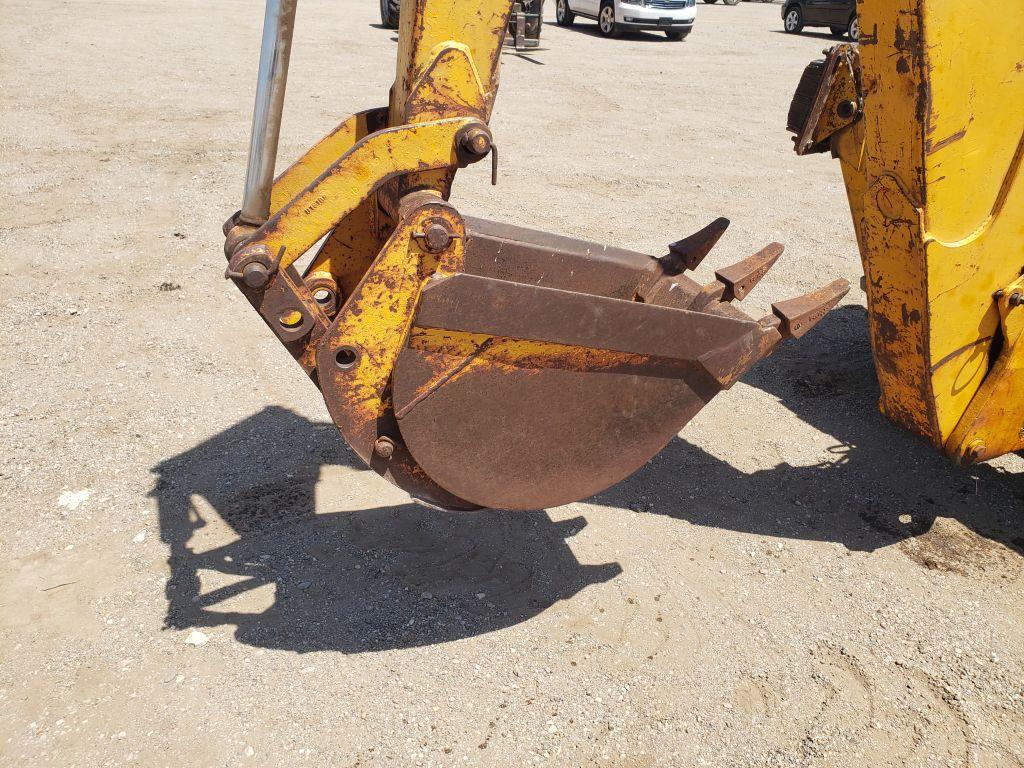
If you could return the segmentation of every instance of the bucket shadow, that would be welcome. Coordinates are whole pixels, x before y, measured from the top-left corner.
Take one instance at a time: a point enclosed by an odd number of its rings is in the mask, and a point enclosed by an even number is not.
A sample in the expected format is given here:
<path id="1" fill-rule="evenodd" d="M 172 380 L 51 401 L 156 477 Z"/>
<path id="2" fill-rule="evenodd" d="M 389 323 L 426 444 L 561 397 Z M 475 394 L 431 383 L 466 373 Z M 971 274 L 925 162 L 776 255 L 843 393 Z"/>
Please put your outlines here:
<path id="1" fill-rule="evenodd" d="M 318 510 L 315 492 L 324 468 L 362 468 L 361 462 L 345 448 L 333 425 L 312 422 L 283 408 L 270 407 L 154 468 L 161 537 L 170 549 L 166 627 L 179 628 L 233 625 L 237 639 L 253 646 L 298 651 L 335 650 L 352 653 L 421 646 L 480 635 L 528 620 L 557 602 L 622 573 L 619 564 L 582 565 L 565 541 L 587 525 L 582 518 L 556 522 L 544 511 L 448 513 L 410 504 L 346 511 Z M 678 437 L 635 475 L 590 500 L 594 504 L 670 516 L 701 525 L 770 536 L 836 542 L 851 550 L 871 551 L 900 542 L 921 566 L 964 573 L 1024 554 L 1024 476 L 985 465 L 962 470 L 920 440 L 889 423 L 877 410 L 878 393 L 863 307 L 849 306 L 831 312 L 807 338 L 785 346 L 746 377 L 745 383 L 763 390 L 827 436 L 825 461 L 804 467 L 782 463 L 747 474 Z M 927 536 L 938 517 L 953 518 L 980 536 Z M 784 457 L 792 443 L 763 448 Z"/>
<path id="2" fill-rule="evenodd" d="M 155 490 L 162 540 L 170 547 L 166 626 L 172 628 L 235 625 L 236 639 L 253 646 L 298 651 L 334 650 L 355 653 L 434 644 L 487 633 L 524 621 L 592 584 L 603 582 L 621 573 L 620 566 L 579 564 L 565 540 L 586 525 L 582 518 L 555 522 L 545 512 L 513 513 L 498 511 L 452 514 L 412 504 L 348 511 L 318 511 L 314 491 L 325 466 L 362 467 L 357 457 L 346 450 L 333 425 L 315 423 L 282 408 L 272 406 L 190 450 L 157 465 Z M 202 529 L 218 520 L 229 526 L 218 525 L 217 537 L 235 536 L 229 543 L 206 548 Z"/>
<path id="3" fill-rule="evenodd" d="M 962 469 L 925 442 L 889 422 L 878 410 L 879 391 L 867 333 L 866 311 L 861 306 L 844 306 L 828 314 L 807 338 L 788 343 L 744 378 L 744 382 L 774 397 L 804 421 L 830 437 L 822 446 L 828 459 L 810 466 L 792 466 L 784 461 L 773 468 L 746 474 L 679 437 L 633 477 L 592 499 L 595 503 L 661 513 L 702 525 L 773 536 L 838 542 L 851 550 L 870 551 L 928 533 L 938 516 L 953 518 L 988 541 L 1024 554 L 1024 476 L 985 465 Z M 955 551 L 976 544 L 965 539 L 940 554 L 927 566 L 959 571 L 958 556 L 979 554 Z M 784 455 L 792 444 L 779 434 L 779 444 L 760 446 L 769 455 Z"/>

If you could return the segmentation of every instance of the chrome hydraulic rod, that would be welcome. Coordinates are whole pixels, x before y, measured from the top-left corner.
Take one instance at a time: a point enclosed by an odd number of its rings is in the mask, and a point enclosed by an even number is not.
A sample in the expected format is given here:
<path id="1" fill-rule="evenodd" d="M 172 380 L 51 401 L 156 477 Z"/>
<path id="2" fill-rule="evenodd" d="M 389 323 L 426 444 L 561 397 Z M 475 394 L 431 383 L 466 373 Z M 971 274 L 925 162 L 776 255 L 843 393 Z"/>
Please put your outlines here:
<path id="1" fill-rule="evenodd" d="M 293 34 L 297 0 L 266 0 L 266 6 L 250 144 L 243 202 L 239 219 L 243 223 L 259 226 L 266 222 L 270 215 L 270 204 L 286 86 L 290 52 Z"/>

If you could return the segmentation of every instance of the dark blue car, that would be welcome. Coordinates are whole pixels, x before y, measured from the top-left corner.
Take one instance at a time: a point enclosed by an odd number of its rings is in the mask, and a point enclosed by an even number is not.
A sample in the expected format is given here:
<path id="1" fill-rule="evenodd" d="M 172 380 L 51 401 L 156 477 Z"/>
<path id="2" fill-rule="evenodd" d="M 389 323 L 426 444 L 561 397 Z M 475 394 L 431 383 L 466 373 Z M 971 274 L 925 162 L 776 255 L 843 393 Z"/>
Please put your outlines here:
<path id="1" fill-rule="evenodd" d="M 804 27 L 828 27 L 834 35 L 840 36 L 846 34 L 853 42 L 859 39 L 859 24 L 856 12 L 856 0 L 783 0 L 782 15 L 785 31 L 794 34 L 801 32 Z"/>

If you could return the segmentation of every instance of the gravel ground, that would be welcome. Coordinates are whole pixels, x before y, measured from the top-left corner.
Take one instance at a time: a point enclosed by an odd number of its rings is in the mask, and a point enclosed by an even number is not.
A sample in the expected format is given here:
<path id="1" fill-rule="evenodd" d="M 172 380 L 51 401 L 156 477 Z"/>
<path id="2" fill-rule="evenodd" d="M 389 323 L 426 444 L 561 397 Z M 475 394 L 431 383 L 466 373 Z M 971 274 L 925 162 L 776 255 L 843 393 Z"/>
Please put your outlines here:
<path id="1" fill-rule="evenodd" d="M 1023 459 L 1013 456 L 966 474 L 879 416 L 861 292 L 857 290 L 813 334 L 781 351 L 705 410 L 668 448 L 633 478 L 589 501 L 532 513 L 443 514 L 420 508 L 361 467 L 336 437 L 317 393 L 222 274 L 220 222 L 239 205 L 262 12 L 259 1 L 82 2 L 0 1 L 0 143 L 5 181 L 2 199 L 0 465 L 0 761 L 7 765 L 106 765 L 1011 766 L 1024 764 Z M 677 44 L 653 34 L 604 41 L 590 24 L 544 30 L 545 51 L 506 56 L 493 128 L 502 151 L 501 184 L 491 189 L 484 166 L 462 172 L 453 200 L 465 211 L 653 252 L 721 214 L 735 222 L 701 275 L 778 238 L 790 249 L 747 303 L 753 311 L 842 275 L 857 284 L 858 258 L 838 168 L 828 157 L 794 158 L 782 126 L 802 66 L 830 42 L 823 35 L 781 35 L 777 5 L 701 5 L 692 38 Z M 393 33 L 376 27 L 376 2 L 302 0 L 281 155 L 290 160 L 347 114 L 384 102 L 393 69 Z"/>

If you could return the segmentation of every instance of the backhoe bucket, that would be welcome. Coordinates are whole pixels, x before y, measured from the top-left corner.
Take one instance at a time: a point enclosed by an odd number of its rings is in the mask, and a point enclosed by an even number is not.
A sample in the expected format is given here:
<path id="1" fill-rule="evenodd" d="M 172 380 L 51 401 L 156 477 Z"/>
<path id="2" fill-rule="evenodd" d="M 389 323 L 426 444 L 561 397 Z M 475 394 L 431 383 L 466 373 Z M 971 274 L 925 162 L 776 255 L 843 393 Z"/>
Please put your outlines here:
<path id="1" fill-rule="evenodd" d="M 748 291 L 781 252 L 781 246 L 732 271 L 738 281 L 717 281 L 705 289 L 685 276 L 668 274 L 660 261 L 649 256 L 484 221 L 470 221 L 464 273 L 432 278 L 424 287 L 406 344 L 397 358 L 392 382 L 397 429 L 415 460 L 434 481 L 456 496 L 481 506 L 520 509 L 547 507 L 590 496 L 625 478 L 651 459 L 718 392 L 728 387 L 783 339 L 784 314 L 755 322 L 727 303 L 735 290 Z M 806 307 L 808 318 L 819 318 L 846 293 L 846 283 L 837 283 Z M 718 235 L 718 224 L 696 240 L 701 248 Z"/>
<path id="2" fill-rule="evenodd" d="M 396 272 L 381 264 L 379 280 L 368 276 L 354 291 L 319 347 L 318 373 L 325 400 L 345 439 L 379 472 L 425 501 L 450 508 L 492 507 L 533 510 L 591 496 L 624 478 L 651 459 L 715 394 L 728 387 L 787 336 L 802 335 L 844 296 L 849 286 L 841 280 L 812 295 L 774 305 L 772 315 L 755 322 L 730 303 L 750 291 L 783 251 L 777 243 L 717 273 L 717 280 L 703 287 L 680 272 L 685 264 L 696 266 L 728 224 L 721 219 L 657 257 L 483 220 L 469 219 L 448 245 L 458 244 L 449 270 L 443 265 L 419 284 L 403 283 L 419 295 L 401 299 L 392 334 L 380 334 L 380 301 L 393 302 L 402 289 Z M 374 385 L 388 392 L 365 411 L 367 381 L 382 370 L 392 374 Z M 435 203 L 419 215 L 437 225 L 446 206 Z M 390 245 L 402 242 L 402 225 Z M 379 260 L 388 262 L 388 245 Z M 410 304 L 408 325 L 402 318 Z"/>

